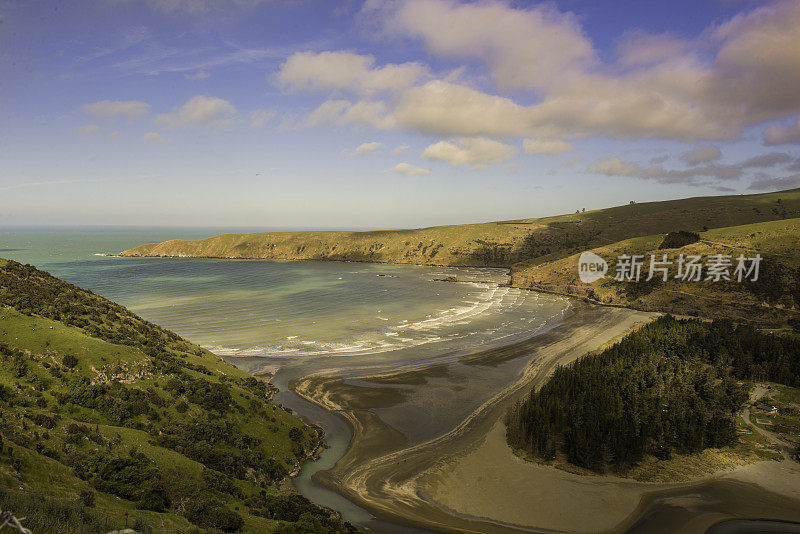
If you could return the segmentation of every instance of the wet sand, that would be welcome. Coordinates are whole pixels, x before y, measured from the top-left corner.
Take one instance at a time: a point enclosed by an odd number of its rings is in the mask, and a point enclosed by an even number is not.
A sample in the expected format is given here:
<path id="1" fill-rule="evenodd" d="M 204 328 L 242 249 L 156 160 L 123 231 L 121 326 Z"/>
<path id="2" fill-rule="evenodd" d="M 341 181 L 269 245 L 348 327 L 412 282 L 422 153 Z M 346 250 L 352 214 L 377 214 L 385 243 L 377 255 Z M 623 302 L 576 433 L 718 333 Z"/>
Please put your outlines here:
<path id="1" fill-rule="evenodd" d="M 541 385 L 556 367 L 617 340 L 632 329 L 654 318 L 655 314 L 623 309 L 576 304 L 573 314 L 555 328 L 525 341 L 462 356 L 456 364 L 439 364 L 413 370 L 364 377 L 308 376 L 294 379 L 289 386 L 298 394 L 345 419 L 353 437 L 344 455 L 332 469 L 314 474 L 314 481 L 336 491 L 384 521 L 396 522 L 435 532 L 471 532 L 490 533 L 533 532 L 704 532 L 712 525 L 731 518 L 766 518 L 800 522 L 800 465 L 789 462 L 762 462 L 686 483 L 668 484 L 643 483 L 614 477 L 576 475 L 551 467 L 533 464 L 516 457 L 505 444 L 503 418 L 506 410 L 534 387 Z M 480 377 L 503 370 L 511 378 L 504 387 L 487 395 L 489 384 L 481 385 Z"/>

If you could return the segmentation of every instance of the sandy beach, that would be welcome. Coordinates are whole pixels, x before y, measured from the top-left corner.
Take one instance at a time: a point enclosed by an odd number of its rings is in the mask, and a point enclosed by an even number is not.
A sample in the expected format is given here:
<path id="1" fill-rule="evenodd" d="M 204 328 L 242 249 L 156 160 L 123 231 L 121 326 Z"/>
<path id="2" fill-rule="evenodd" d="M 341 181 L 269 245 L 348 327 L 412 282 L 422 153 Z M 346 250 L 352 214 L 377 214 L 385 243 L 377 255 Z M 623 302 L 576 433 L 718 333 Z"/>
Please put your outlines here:
<path id="1" fill-rule="evenodd" d="M 505 442 L 503 417 L 508 407 L 547 379 L 555 367 L 608 345 L 656 316 L 650 313 L 576 303 L 573 314 L 560 325 L 530 339 L 499 348 L 488 349 L 463 358 L 462 363 L 475 366 L 475 372 L 518 358 L 528 359 L 520 376 L 481 404 L 458 423 L 419 443 L 409 439 L 415 432 L 386 423 L 392 410 L 400 410 L 414 398 L 415 390 L 446 380 L 451 371 L 444 365 L 346 380 L 336 376 L 306 376 L 291 383 L 293 391 L 344 418 L 354 434 L 348 450 L 333 469 L 315 474 L 315 481 L 342 494 L 383 520 L 397 522 L 436 532 L 673 532 L 677 524 L 691 532 L 703 532 L 724 519 L 740 517 L 763 517 L 800 522 L 800 466 L 791 462 L 761 462 L 683 483 L 655 484 L 608 476 L 580 476 L 552 467 L 527 462 L 514 455 Z"/>

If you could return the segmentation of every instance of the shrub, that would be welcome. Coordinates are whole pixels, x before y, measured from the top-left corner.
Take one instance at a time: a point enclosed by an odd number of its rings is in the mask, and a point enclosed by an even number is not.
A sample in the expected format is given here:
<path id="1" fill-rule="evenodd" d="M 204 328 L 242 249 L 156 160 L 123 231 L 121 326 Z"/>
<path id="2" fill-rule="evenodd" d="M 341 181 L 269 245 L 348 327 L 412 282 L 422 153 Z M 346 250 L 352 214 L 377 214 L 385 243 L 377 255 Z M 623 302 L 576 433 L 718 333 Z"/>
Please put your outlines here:
<path id="1" fill-rule="evenodd" d="M 203 527 L 215 528 L 227 532 L 234 532 L 238 530 L 243 526 L 244 522 L 243 518 L 238 514 L 228 509 L 218 502 L 213 500 L 200 500 L 191 503 L 187 510 L 186 515 L 187 519 L 194 524 Z"/>
<path id="2" fill-rule="evenodd" d="M 659 249 L 672 249 L 681 248 L 687 245 L 698 242 L 700 238 L 699 234 L 694 232 L 686 231 L 681 230 L 677 232 L 671 232 L 667 234 L 662 242 L 659 246 Z"/>

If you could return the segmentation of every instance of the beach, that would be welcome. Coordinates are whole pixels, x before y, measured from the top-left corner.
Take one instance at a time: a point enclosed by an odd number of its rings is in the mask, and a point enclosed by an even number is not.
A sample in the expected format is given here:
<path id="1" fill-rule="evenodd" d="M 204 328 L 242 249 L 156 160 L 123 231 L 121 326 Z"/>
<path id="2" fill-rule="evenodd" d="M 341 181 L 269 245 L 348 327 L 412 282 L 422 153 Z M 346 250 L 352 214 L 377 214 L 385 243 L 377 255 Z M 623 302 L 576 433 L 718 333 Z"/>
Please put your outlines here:
<path id="1" fill-rule="evenodd" d="M 463 377 L 452 377 L 449 365 L 433 365 L 394 373 L 344 378 L 332 374 L 298 377 L 289 385 L 296 393 L 345 419 L 353 435 L 346 452 L 332 469 L 314 474 L 314 481 L 342 494 L 384 521 L 397 522 L 434 532 L 671 532 L 676 526 L 703 533 L 711 526 L 728 518 L 766 517 L 788 521 L 800 521 L 800 467 L 790 462 L 761 462 L 679 483 L 646 483 L 612 476 L 580 475 L 526 461 L 514 455 L 505 442 L 504 413 L 524 395 L 544 383 L 555 368 L 604 347 L 658 315 L 646 312 L 575 303 L 571 314 L 558 326 L 524 341 L 480 351 L 461 358 L 460 363 L 473 366 L 475 372 L 522 358 L 527 362 L 517 378 L 482 402 L 455 423 L 443 421 L 438 429 L 431 428 L 430 417 L 418 417 L 418 390 L 449 381 L 454 388 L 469 388 Z M 430 401 L 426 406 L 430 412 L 446 409 Z M 397 414 L 405 409 L 411 412 L 405 419 Z"/>

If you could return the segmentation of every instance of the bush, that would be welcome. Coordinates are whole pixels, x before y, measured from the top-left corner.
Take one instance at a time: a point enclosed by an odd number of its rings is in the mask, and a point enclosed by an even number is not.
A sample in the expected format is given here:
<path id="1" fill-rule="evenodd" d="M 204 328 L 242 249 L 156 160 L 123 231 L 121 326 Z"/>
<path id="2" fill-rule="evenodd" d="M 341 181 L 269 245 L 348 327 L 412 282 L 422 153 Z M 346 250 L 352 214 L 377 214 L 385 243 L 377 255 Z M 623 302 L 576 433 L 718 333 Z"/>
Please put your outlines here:
<path id="1" fill-rule="evenodd" d="M 698 233 L 683 230 L 676 232 L 671 232 L 667 234 L 662 242 L 659 246 L 659 249 L 674 249 L 681 248 L 687 245 L 700 241 L 700 237 Z"/>
<path id="2" fill-rule="evenodd" d="M 147 510 L 158 512 L 165 512 L 170 508 L 171 502 L 166 492 L 162 487 L 154 486 L 144 489 L 137 503 L 137 508 Z"/>
<path id="3" fill-rule="evenodd" d="M 213 500 L 201 500 L 191 503 L 186 512 L 186 516 L 189 521 L 198 526 L 204 527 L 215 528 L 227 532 L 234 532 L 239 530 L 244 524 L 243 518 L 238 514 L 228 509 L 218 502 Z"/>
<path id="4" fill-rule="evenodd" d="M 72 368 L 76 367 L 78 363 L 78 358 L 71 354 L 67 354 L 63 357 L 62 362 L 65 367 Z"/>

